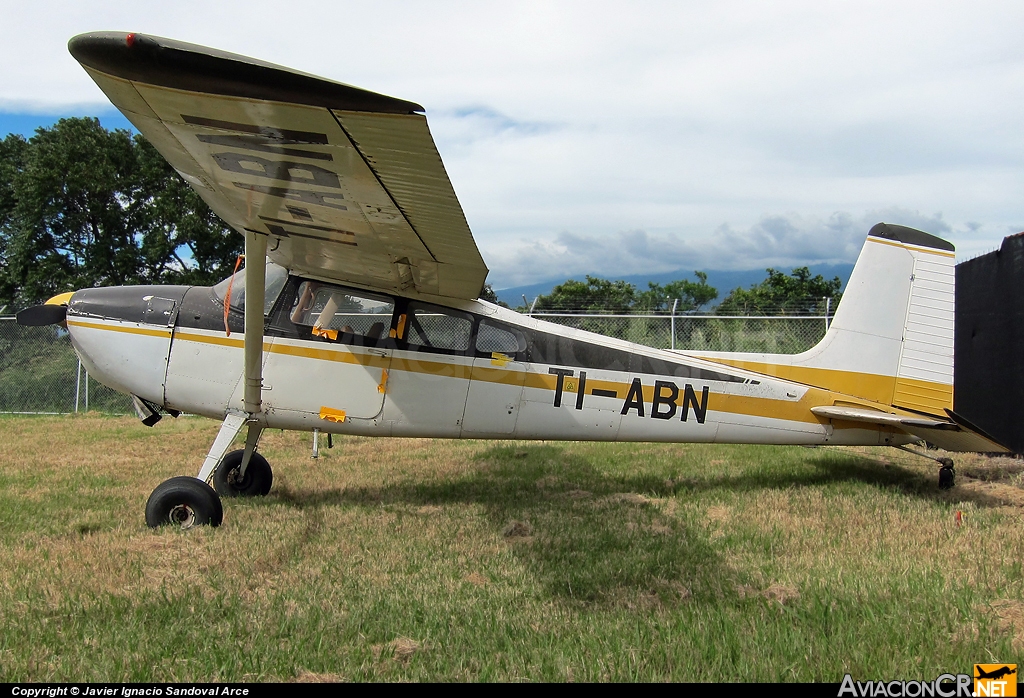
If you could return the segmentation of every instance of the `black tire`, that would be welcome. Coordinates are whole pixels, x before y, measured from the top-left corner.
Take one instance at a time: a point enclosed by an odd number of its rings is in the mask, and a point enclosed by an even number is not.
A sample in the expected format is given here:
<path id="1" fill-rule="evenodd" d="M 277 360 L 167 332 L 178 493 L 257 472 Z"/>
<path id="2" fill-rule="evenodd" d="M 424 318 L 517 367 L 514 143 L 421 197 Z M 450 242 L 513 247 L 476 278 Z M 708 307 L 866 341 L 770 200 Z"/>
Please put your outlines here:
<path id="1" fill-rule="evenodd" d="M 939 461 L 941 466 L 939 470 L 939 488 L 944 490 L 953 488 L 955 485 L 955 470 L 953 461 L 948 458 L 940 458 Z"/>
<path id="2" fill-rule="evenodd" d="M 215 470 L 213 476 L 213 482 L 216 492 L 225 497 L 245 497 L 264 496 L 268 494 L 271 488 L 273 480 L 273 475 L 271 467 L 268 461 L 258 453 L 254 452 L 251 457 L 243 478 L 239 480 L 237 476 L 241 464 L 244 450 L 238 450 L 227 453 Z"/>
<path id="3" fill-rule="evenodd" d="M 146 522 L 149 527 L 154 528 L 164 525 L 170 525 L 185 529 L 200 525 L 218 526 L 222 523 L 223 511 L 220 499 L 215 490 L 205 483 L 193 477 L 179 476 L 170 479 L 162 483 L 153 491 L 146 505 Z"/>

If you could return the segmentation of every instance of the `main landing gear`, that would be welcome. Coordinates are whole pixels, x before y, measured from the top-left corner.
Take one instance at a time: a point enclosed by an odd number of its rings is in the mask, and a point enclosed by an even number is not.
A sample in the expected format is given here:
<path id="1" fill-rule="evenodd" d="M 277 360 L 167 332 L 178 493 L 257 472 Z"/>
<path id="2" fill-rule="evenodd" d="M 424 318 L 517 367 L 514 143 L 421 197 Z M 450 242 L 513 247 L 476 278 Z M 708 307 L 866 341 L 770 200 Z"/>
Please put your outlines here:
<path id="1" fill-rule="evenodd" d="M 225 419 L 197 477 L 178 476 L 161 483 L 151 494 L 146 506 L 146 522 L 149 527 L 168 525 L 186 529 L 199 525 L 219 526 L 223 518 L 221 497 L 244 497 L 265 496 L 271 490 L 273 475 L 269 462 L 255 451 L 262 429 L 258 422 L 249 420 L 242 415 L 228 414 Z M 246 448 L 226 453 L 232 441 L 247 424 Z M 206 484 L 212 478 L 214 487 Z"/>
<path id="2" fill-rule="evenodd" d="M 187 476 L 178 476 L 161 483 L 152 493 L 146 505 L 146 521 L 148 526 L 153 528 L 163 525 L 171 525 L 185 530 L 198 525 L 220 526 L 223 518 L 223 511 L 220 499 L 212 487 L 196 478 Z"/>
<path id="3" fill-rule="evenodd" d="M 253 452 L 243 476 L 240 467 L 244 454 L 244 450 L 236 450 L 227 454 L 214 470 L 213 483 L 217 493 L 225 497 L 247 497 L 264 496 L 269 493 L 272 485 L 273 475 L 269 462 L 259 453 Z"/>

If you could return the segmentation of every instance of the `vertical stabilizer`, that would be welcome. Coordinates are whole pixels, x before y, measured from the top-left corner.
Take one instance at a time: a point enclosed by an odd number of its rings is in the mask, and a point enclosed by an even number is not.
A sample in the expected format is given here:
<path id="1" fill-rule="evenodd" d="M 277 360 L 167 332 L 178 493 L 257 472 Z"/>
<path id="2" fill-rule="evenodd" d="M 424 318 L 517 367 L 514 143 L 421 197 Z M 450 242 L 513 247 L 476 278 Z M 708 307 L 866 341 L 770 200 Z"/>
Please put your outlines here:
<path id="1" fill-rule="evenodd" d="M 808 384 L 887 405 L 939 415 L 952 406 L 955 272 L 954 246 L 948 242 L 913 228 L 881 223 L 871 228 L 830 328 L 823 339 L 814 348 L 797 355 L 731 353 L 700 354 L 705 358 Z"/>

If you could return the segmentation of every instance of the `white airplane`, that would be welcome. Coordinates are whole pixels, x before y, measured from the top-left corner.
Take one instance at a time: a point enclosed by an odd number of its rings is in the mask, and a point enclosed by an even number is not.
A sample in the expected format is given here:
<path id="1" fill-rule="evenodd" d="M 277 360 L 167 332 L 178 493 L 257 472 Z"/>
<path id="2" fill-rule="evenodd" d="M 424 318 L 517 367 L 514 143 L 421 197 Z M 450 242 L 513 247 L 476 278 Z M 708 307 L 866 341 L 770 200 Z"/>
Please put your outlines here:
<path id="1" fill-rule="evenodd" d="M 256 450 L 262 430 L 272 428 L 364 435 L 456 438 L 898 446 L 926 440 L 950 451 L 1007 451 L 953 412 L 954 253 L 952 244 L 921 231 L 883 223 L 871 228 L 831 327 L 817 347 L 796 355 L 674 352 L 642 346 L 530 318 L 478 299 L 487 271 L 418 105 L 241 56 L 141 34 L 93 33 L 72 38 L 69 50 L 116 106 L 226 222 L 245 237 L 245 270 L 211 287 L 147 286 L 83 289 L 22 312 L 18 319 L 27 324 L 65 322 L 75 349 L 92 377 L 131 396 L 142 420 L 151 426 L 163 412 L 200 414 L 223 424 L 196 477 L 174 477 L 155 488 L 145 510 L 148 525 L 219 525 L 223 516 L 220 496 L 265 496 L 273 484 L 271 467 Z M 245 448 L 229 453 L 230 442 L 245 429 Z M 944 478 L 952 484 L 952 461 L 943 459 Z"/>

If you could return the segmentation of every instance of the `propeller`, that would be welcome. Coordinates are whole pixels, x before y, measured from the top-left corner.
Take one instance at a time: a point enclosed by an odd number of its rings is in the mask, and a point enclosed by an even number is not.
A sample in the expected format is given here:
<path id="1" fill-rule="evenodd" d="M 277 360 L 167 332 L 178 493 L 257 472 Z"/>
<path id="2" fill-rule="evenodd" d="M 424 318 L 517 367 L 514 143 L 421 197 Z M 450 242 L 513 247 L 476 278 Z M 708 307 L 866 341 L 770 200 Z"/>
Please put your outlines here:
<path id="1" fill-rule="evenodd" d="M 68 292 L 53 297 L 44 304 L 30 307 L 18 312 L 16 316 L 17 324 L 24 326 L 45 326 L 55 324 L 64 325 L 66 318 L 67 306 L 74 292 Z"/>

